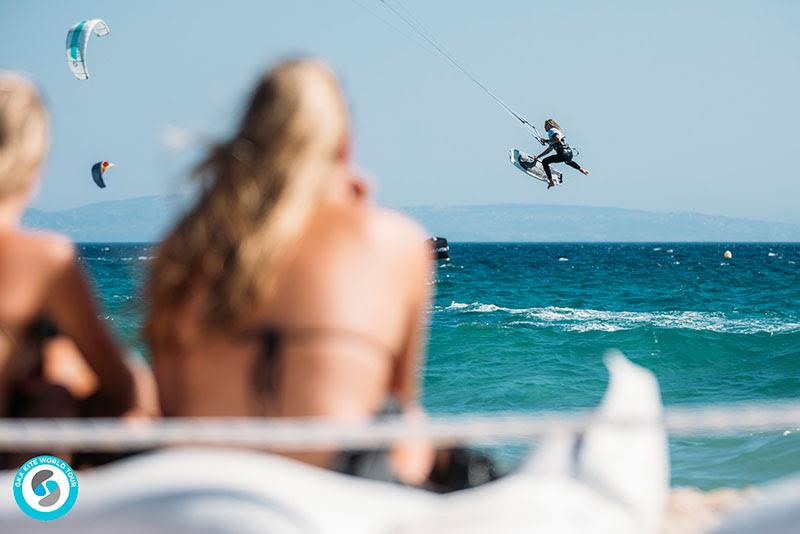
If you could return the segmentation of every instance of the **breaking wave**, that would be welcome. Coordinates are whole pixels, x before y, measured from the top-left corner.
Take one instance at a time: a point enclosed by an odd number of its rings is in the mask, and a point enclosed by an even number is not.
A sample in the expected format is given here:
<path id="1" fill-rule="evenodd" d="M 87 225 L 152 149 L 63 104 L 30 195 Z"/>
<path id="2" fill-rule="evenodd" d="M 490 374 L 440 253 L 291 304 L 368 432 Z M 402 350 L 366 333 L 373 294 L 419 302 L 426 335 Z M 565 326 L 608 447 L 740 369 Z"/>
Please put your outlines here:
<path id="1" fill-rule="evenodd" d="M 611 311 L 557 307 L 512 308 L 476 302 L 468 304 L 453 301 L 448 307 L 438 307 L 437 311 L 452 312 L 468 314 L 487 313 L 508 316 L 508 325 L 525 325 L 560 328 L 564 330 L 577 332 L 600 331 L 611 332 L 646 327 L 668 329 L 683 329 L 724 333 L 755 334 L 761 333 L 778 334 L 800 332 L 800 322 L 796 322 L 764 317 L 734 318 L 719 312 L 675 311 L 642 312 L 622 311 Z"/>

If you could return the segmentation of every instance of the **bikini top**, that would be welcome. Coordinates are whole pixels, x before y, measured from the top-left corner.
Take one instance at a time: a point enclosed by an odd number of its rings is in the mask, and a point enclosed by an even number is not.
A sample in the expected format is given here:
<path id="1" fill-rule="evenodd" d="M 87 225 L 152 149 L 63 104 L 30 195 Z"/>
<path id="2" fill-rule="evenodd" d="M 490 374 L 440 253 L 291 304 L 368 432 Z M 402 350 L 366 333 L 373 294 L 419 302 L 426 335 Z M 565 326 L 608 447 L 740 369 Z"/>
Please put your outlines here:
<path id="1" fill-rule="evenodd" d="M 273 325 L 263 325 L 261 326 L 245 330 L 242 334 L 243 338 L 255 339 L 259 340 L 262 350 L 253 373 L 257 390 L 266 388 L 269 392 L 274 392 L 277 388 L 275 368 L 281 350 L 289 340 L 305 342 L 321 338 L 332 338 L 348 339 L 372 346 L 392 359 L 399 358 L 399 353 L 393 350 L 381 341 L 367 334 L 352 330 L 323 327 L 280 327 Z"/>

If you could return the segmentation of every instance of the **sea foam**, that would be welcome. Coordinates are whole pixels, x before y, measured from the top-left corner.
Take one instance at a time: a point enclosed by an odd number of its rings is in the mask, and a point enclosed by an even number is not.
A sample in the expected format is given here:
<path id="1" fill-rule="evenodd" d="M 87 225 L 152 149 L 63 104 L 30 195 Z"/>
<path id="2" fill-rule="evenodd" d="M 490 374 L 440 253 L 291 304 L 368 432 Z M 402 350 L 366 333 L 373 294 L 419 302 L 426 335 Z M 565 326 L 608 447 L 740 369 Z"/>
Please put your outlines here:
<path id="1" fill-rule="evenodd" d="M 789 321 L 766 317 L 732 318 L 720 312 L 678 311 L 611 311 L 562 307 L 552 307 L 512 308 L 477 302 L 468 304 L 454 301 L 440 311 L 470 314 L 477 313 L 505 314 L 509 316 L 509 325 L 525 325 L 560 328 L 564 330 L 577 332 L 598 331 L 612 332 L 643 327 L 653 327 L 665 329 L 683 329 L 727 333 L 750 334 L 767 333 L 772 334 L 800 332 L 800 321 Z"/>

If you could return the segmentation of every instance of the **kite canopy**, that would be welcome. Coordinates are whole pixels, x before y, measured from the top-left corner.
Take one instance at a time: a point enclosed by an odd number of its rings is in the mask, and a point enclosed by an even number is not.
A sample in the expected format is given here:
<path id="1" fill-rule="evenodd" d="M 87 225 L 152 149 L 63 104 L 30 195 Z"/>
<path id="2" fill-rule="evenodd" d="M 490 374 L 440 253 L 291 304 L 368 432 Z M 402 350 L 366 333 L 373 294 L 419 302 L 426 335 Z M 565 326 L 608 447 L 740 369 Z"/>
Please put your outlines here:
<path id="1" fill-rule="evenodd" d="M 68 32 L 66 40 L 66 50 L 68 66 L 77 79 L 85 80 L 89 78 L 89 74 L 86 66 L 86 52 L 89 39 L 92 32 L 99 37 L 107 36 L 110 32 L 106 23 L 100 19 L 91 19 L 82 21 L 74 25 Z"/>
<path id="2" fill-rule="evenodd" d="M 92 167 L 91 172 L 93 180 L 99 188 L 105 188 L 106 184 L 103 176 L 107 169 L 114 166 L 114 164 L 104 160 L 96 163 Z"/>

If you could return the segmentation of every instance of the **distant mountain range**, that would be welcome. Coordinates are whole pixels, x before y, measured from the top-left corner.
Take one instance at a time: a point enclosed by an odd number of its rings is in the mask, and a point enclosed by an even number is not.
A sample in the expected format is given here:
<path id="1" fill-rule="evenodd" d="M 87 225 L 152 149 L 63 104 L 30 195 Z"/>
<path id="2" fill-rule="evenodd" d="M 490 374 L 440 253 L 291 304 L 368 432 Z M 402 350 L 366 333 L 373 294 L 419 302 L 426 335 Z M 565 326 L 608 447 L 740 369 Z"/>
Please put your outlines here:
<path id="1" fill-rule="evenodd" d="M 493 205 L 446 207 L 418 207 L 401 209 L 428 227 L 430 234 L 447 237 L 450 241 L 513 241 L 520 242 L 555 241 L 590 242 L 594 241 L 649 242 L 711 241 L 716 242 L 757 241 L 800 242 L 800 225 L 707 215 L 689 212 L 661 213 L 613 208 L 572 206 L 503 204 Z M 77 242 L 151 242 L 159 240 L 186 205 L 186 198 L 176 195 L 144 197 L 126 200 L 102 202 L 67 210 L 50 212 L 33 209 L 26 211 L 23 222 L 27 227 L 53 230 L 67 235 Z"/>
<path id="2" fill-rule="evenodd" d="M 23 223 L 26 227 L 55 231 L 67 235 L 77 242 L 151 242 L 159 240 L 176 218 L 185 203 L 184 197 L 176 195 L 171 196 L 153 196 L 115 201 L 100 202 L 66 210 L 49 212 L 30 208 L 24 215 Z"/>
<path id="3" fill-rule="evenodd" d="M 663 213 L 615 208 L 570 206 L 508 204 L 479 206 L 412 208 L 404 210 L 425 225 L 432 233 L 446 237 L 453 241 L 499 241 L 532 242 L 544 241 L 599 242 L 609 241 L 620 242 L 742 242 L 755 241 L 791 242 L 800 241 L 800 224 L 779 223 L 686 212 Z"/>

